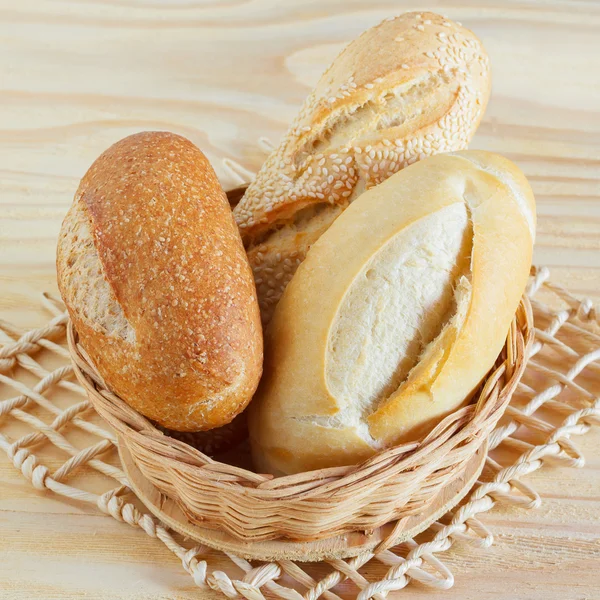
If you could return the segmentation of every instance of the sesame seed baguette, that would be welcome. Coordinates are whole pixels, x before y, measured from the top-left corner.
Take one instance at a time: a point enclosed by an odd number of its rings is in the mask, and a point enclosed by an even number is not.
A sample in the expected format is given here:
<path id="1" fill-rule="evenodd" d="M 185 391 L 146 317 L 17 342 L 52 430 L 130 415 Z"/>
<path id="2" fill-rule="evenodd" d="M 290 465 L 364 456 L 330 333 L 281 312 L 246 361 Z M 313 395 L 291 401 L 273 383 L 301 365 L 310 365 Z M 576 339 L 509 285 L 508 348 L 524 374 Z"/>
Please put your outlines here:
<path id="1" fill-rule="evenodd" d="M 60 291 L 83 346 L 110 388 L 139 412 L 168 428 L 180 431 L 205 430 L 228 423 L 245 408 L 255 390 L 262 371 L 262 332 L 252 273 L 232 214 L 212 167 L 200 150 L 185 138 L 165 132 L 147 132 L 125 138 L 105 151 L 85 174 L 61 229 L 57 253 L 57 271 Z"/>
<path id="2" fill-rule="evenodd" d="M 499 156 L 478 150 L 433 156 L 406 168 L 358 198 L 315 243 L 283 294 L 267 332 L 264 376 L 249 409 L 249 427 L 254 461 L 260 472 L 291 473 L 358 463 L 380 449 L 421 438 L 438 424 L 442 418 L 467 402 L 500 353 L 529 275 L 535 231 L 535 201 L 528 182 L 514 164 Z"/>
<path id="3" fill-rule="evenodd" d="M 434 13 L 407 13 L 368 30 L 345 48 L 323 75 L 278 147 L 268 158 L 234 211 L 254 273 L 263 323 L 267 323 L 281 294 L 310 247 L 344 209 L 366 190 L 408 165 L 429 155 L 465 149 L 475 132 L 487 104 L 491 82 L 487 55 L 478 39 L 467 29 Z"/>

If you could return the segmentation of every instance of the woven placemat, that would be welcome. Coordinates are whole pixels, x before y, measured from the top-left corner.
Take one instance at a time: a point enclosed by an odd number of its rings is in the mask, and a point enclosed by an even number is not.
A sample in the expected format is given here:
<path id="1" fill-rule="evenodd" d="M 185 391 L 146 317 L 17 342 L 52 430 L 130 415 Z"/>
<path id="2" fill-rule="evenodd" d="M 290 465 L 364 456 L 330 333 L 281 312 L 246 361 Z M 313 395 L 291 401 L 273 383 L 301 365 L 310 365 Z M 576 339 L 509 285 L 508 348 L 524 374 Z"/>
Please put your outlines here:
<path id="1" fill-rule="evenodd" d="M 503 420 L 490 437 L 490 453 L 482 477 L 462 505 L 455 509 L 417 538 L 391 548 L 345 560 L 330 560 L 317 566 L 289 561 L 253 563 L 231 554 L 223 554 L 217 571 L 205 559 L 209 549 L 186 542 L 138 506 L 118 461 L 115 436 L 94 414 L 82 388 L 75 382 L 65 342 L 66 313 L 61 302 L 45 293 L 41 301 L 52 317 L 46 326 L 25 333 L 0 320 L 0 391 L 5 399 L 0 401 L 0 447 L 36 489 L 97 506 L 100 511 L 156 537 L 175 554 L 200 588 L 212 588 L 231 598 L 261 599 L 266 596 L 294 600 L 337 599 L 341 596 L 382 600 L 390 591 L 404 589 L 413 579 L 439 591 L 453 586 L 454 578 L 443 557 L 456 542 L 486 547 L 493 543 L 493 534 L 476 518 L 499 502 L 533 509 L 542 502 L 537 492 L 524 481 L 525 476 L 551 462 L 582 468 L 584 459 L 571 438 L 586 433 L 592 425 L 600 425 L 600 324 L 591 301 L 578 301 L 560 287 L 550 283 L 548 269 L 534 269 L 528 290 L 534 310 L 536 337 L 525 374 Z M 49 468 L 58 449 L 66 458 L 60 468 Z M 92 477 L 97 491 L 99 475 L 106 490 L 101 493 L 91 491 L 87 481 Z M 369 580 L 362 568 L 373 560 L 383 568 L 369 571 Z M 243 573 L 239 578 L 222 571 L 224 560 L 231 564 L 233 572 Z M 8 430 L 21 432 L 9 437 Z"/>

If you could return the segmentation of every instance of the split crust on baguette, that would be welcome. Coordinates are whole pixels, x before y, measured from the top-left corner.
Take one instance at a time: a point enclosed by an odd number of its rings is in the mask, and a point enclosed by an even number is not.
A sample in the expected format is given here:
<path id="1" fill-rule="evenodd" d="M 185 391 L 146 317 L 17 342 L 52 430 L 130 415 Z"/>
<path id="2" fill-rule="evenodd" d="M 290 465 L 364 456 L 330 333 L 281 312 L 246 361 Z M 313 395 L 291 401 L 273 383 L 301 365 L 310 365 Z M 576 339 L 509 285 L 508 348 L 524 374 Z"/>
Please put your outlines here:
<path id="1" fill-rule="evenodd" d="M 513 163 L 499 156 L 477 150 L 434 156 L 405 169 L 364 194 L 345 211 L 315 243 L 285 291 L 267 333 L 264 377 L 250 408 L 250 432 L 254 459 L 259 471 L 281 474 L 357 463 L 384 447 L 421 438 L 448 414 L 465 404 L 492 366 L 500 352 L 527 281 L 535 232 L 535 203 L 528 181 Z"/>
<path id="2" fill-rule="evenodd" d="M 322 77 L 278 147 L 269 157 L 234 211 L 254 274 L 263 323 L 267 324 L 283 291 L 311 246 L 346 207 L 366 190 L 380 183 L 409 164 L 434 154 L 465 149 L 475 132 L 488 102 L 491 81 L 488 58 L 479 40 L 469 30 L 435 13 L 407 13 L 369 29 L 342 51 Z"/>

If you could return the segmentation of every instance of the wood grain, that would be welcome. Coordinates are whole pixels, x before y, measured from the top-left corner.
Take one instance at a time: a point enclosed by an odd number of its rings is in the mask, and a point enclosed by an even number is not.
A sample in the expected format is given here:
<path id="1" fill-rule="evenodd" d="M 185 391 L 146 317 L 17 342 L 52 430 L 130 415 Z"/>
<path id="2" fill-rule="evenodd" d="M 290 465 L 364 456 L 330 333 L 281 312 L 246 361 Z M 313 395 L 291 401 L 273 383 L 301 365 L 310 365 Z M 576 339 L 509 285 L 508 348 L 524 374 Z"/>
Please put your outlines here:
<path id="1" fill-rule="evenodd" d="M 186 135 L 208 155 L 226 187 L 237 184 L 220 164 L 225 156 L 256 170 L 265 156 L 256 144 L 261 135 L 276 141 L 322 71 L 347 41 L 383 18 L 421 6 L 420 2 L 337 0 L 178 0 L 162 3 L 151 0 L 0 1 L 0 316 L 27 328 L 45 322 L 37 298 L 41 290 L 55 290 L 54 255 L 58 228 L 83 173 L 101 151 L 125 135 L 144 129 L 167 129 Z M 537 197 L 539 217 L 535 261 L 550 267 L 554 278 L 579 295 L 600 299 L 600 3 L 582 0 L 432 1 L 426 6 L 464 23 L 482 38 L 491 58 L 494 81 L 492 100 L 472 147 L 496 150 L 517 161 L 530 179 Z M 94 598 L 99 599 L 217 598 L 216 593 L 199 591 L 169 551 L 147 536 L 75 503 L 68 504 L 33 490 L 5 458 L 0 456 L 0 599 Z M 443 598 L 467 600 L 575 600 L 600 598 L 600 435 L 597 431 L 580 442 L 589 461 L 584 470 L 545 469 L 531 477 L 546 501 L 537 511 L 498 509 L 483 517 L 497 534 L 497 544 L 487 552 L 464 548 L 451 556 L 457 584 Z M 413 585 L 396 597 L 431 598 L 439 595 Z"/>

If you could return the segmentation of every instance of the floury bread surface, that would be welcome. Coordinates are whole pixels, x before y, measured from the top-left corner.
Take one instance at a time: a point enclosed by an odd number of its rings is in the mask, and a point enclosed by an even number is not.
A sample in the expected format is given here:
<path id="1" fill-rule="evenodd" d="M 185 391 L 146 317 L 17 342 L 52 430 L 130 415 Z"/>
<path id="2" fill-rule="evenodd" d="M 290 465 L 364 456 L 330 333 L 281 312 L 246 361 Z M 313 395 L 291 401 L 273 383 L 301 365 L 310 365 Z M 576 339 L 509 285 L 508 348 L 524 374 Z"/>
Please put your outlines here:
<path id="1" fill-rule="evenodd" d="M 229 422 L 248 405 L 262 372 L 262 331 L 252 274 L 228 204 L 211 165 L 199 149 L 183 137 L 164 132 L 149 132 L 131 136 L 112 146 L 97 159 L 82 180 L 73 203 L 63 223 L 58 245 L 57 262 L 59 288 L 82 344 L 109 387 L 142 414 L 173 430 L 190 431 L 209 429 Z"/>
<path id="2" fill-rule="evenodd" d="M 265 374 L 250 409 L 250 430 L 253 455 L 260 472 L 290 473 L 360 462 L 381 448 L 422 437 L 445 416 L 467 402 L 500 353 L 529 274 L 535 230 L 535 202 L 525 176 L 508 160 L 487 152 L 469 151 L 431 157 L 405 169 L 364 194 L 345 211 L 315 243 L 285 291 L 267 332 Z"/>
<path id="3" fill-rule="evenodd" d="M 487 56 L 481 44 L 471 31 L 436 14 L 423 12 L 405 14 L 368 30 L 343 51 L 324 74 L 280 144 L 267 160 L 234 212 L 254 273 L 263 322 L 267 324 L 283 291 L 310 247 L 345 208 L 365 191 L 406 166 L 429 155 L 465 149 L 476 130 L 488 101 L 491 80 Z"/>

